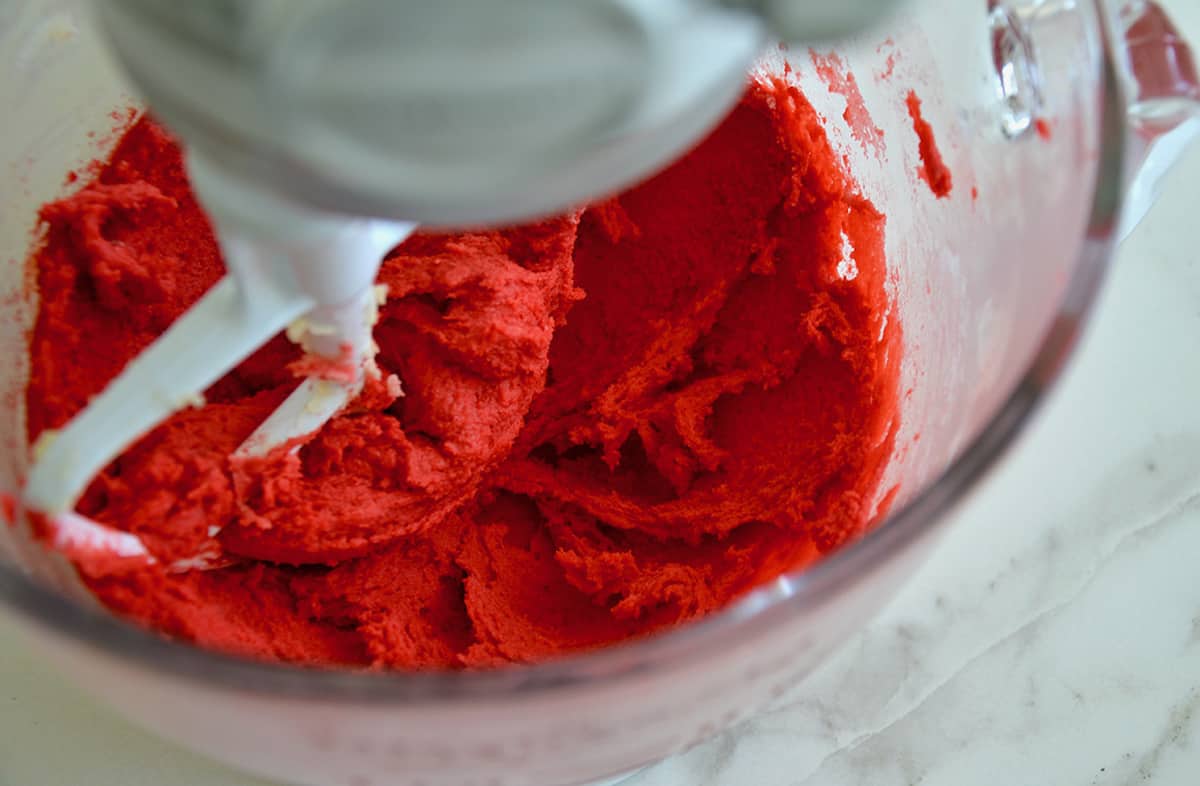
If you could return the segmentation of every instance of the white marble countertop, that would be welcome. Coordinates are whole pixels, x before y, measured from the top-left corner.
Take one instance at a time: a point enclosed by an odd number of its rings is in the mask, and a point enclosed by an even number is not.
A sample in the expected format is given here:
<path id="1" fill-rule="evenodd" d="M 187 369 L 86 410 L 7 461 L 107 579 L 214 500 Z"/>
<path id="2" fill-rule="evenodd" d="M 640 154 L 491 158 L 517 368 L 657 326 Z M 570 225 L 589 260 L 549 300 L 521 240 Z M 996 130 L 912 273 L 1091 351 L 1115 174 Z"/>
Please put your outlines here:
<path id="1" fill-rule="evenodd" d="M 632 777 L 628 786 L 961 786 L 971 784 L 1082 786 L 1192 786 L 1200 781 L 1200 247 L 1191 236 L 1200 195 L 1200 149 L 1194 149 L 1171 176 L 1162 201 L 1125 245 L 1092 327 L 1063 384 L 1019 448 L 970 503 L 926 567 L 885 612 L 775 708 L 691 752 Z M 186 783 L 196 786 L 250 786 L 261 783 L 202 760 L 134 729 L 77 691 L 16 640 L 0 618 L 0 786 L 133 786 Z M 1193 0 L 1167 2 L 1191 40 L 1200 43 L 1200 6 Z"/>

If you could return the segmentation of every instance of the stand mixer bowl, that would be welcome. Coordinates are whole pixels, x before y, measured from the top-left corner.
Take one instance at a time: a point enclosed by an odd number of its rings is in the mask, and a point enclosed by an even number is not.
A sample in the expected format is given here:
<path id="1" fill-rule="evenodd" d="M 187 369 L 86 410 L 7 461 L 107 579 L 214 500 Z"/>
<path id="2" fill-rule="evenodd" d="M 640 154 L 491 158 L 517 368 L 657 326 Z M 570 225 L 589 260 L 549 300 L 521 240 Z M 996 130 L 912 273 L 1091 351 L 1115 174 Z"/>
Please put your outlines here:
<path id="1" fill-rule="evenodd" d="M 1154 178 L 1196 126 L 1195 74 L 1181 67 L 1154 82 L 1145 36 L 1135 62 L 1125 54 L 1125 32 L 1156 7 L 1147 3 L 1128 5 L 1123 19 L 1104 1 L 925 0 L 887 29 L 838 46 L 838 69 L 851 74 L 882 139 L 881 153 L 855 136 L 845 81 L 823 77 L 806 49 L 769 53 L 763 67 L 778 71 L 788 61 L 865 193 L 888 217 L 886 241 L 896 317 L 904 326 L 902 426 L 883 487 L 900 484 L 892 515 L 868 534 L 810 568 L 761 587 L 718 615 L 648 639 L 543 664 L 464 674 L 332 672 L 253 662 L 162 639 L 109 616 L 81 589 L 68 566 L 30 541 L 22 525 L 0 527 L 0 604 L 63 671 L 133 721 L 169 739 L 246 770 L 295 783 L 566 786 L 618 775 L 697 743 L 753 712 L 815 668 L 830 650 L 879 610 L 919 565 L 962 501 L 1016 438 L 1056 379 L 1090 308 L 1114 244 L 1150 203 Z M 0 103 L 9 111 L 0 138 L 5 175 L 0 230 L 0 343 L 11 360 L 0 374 L 6 408 L 0 414 L 0 490 L 16 492 L 28 465 L 22 400 L 29 372 L 26 340 L 37 306 L 27 293 L 26 258 L 39 204 L 60 195 L 62 174 L 102 154 L 112 142 L 110 112 L 133 102 L 86 14 L 70 0 L 0 2 Z M 917 174 L 921 159 L 904 99 L 910 89 L 917 92 L 956 182 L 949 198 L 937 200 Z M 1173 101 L 1174 115 L 1152 112 L 1156 101 Z M 1153 163 L 1131 182 L 1134 164 Z M 1132 196 L 1122 224 L 1121 197 Z"/>

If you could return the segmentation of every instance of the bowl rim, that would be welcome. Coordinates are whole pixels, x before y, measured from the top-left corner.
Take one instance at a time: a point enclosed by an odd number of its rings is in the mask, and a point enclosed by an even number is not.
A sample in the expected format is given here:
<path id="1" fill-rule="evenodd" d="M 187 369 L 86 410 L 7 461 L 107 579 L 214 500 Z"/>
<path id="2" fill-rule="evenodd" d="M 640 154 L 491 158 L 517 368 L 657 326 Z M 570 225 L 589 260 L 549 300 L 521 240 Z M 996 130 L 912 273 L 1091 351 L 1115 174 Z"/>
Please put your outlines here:
<path id="1" fill-rule="evenodd" d="M 1011 392 L 983 428 L 934 480 L 865 535 L 812 565 L 781 576 L 704 618 L 640 638 L 541 662 L 476 671 L 415 672 L 332 669 L 265 661 L 201 648 L 187 642 L 168 639 L 43 586 L 20 570 L 0 562 L 0 598 L 19 618 L 41 632 L 83 644 L 97 654 L 124 660 L 154 672 L 229 690 L 283 698 L 376 704 L 484 702 L 537 696 L 680 669 L 749 640 L 801 609 L 819 606 L 843 588 L 938 529 L 1014 444 L 1059 378 L 1095 305 L 1115 244 L 1125 179 L 1126 138 L 1125 105 L 1102 8 L 1095 4 L 1100 43 L 1100 151 L 1090 215 L 1079 254 L 1058 308 L 1035 354 Z"/>

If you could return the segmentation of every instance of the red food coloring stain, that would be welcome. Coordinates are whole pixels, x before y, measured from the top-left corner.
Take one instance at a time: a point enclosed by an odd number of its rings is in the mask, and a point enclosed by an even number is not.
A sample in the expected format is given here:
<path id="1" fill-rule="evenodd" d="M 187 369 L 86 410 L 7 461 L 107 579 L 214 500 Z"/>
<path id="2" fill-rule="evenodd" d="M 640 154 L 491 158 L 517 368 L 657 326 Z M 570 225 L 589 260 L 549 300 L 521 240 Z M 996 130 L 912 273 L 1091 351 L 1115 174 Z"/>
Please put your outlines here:
<path id="1" fill-rule="evenodd" d="M 906 97 L 906 103 L 918 140 L 921 164 L 918 168 L 918 174 L 929 186 L 934 195 L 940 199 L 948 196 L 952 189 L 952 174 L 943 159 L 937 145 L 931 125 L 923 118 L 921 109 L 922 104 L 915 92 L 910 90 Z"/>
<path id="2" fill-rule="evenodd" d="M 873 120 L 867 108 L 856 78 L 844 60 L 833 51 L 823 56 L 814 50 L 810 50 L 810 57 L 818 76 L 831 92 L 842 96 L 847 103 L 842 116 L 847 124 L 854 139 L 859 142 L 865 152 L 872 152 L 877 156 L 882 156 L 884 149 L 884 135 L 882 130 Z"/>
<path id="3" fill-rule="evenodd" d="M 882 80 L 888 80 L 893 76 L 896 64 L 896 54 L 891 52 L 886 59 L 884 69 L 878 74 L 878 78 Z"/>
<path id="4" fill-rule="evenodd" d="M 16 525 L 18 506 L 17 499 L 11 494 L 0 491 L 0 515 L 3 519 L 10 527 Z"/>
<path id="5" fill-rule="evenodd" d="M 889 50 L 883 69 L 876 72 L 875 76 L 877 82 L 887 81 L 892 78 L 897 62 L 897 53 L 894 48 L 895 46 L 893 38 L 889 37 L 882 42 L 876 49 L 876 54 L 882 54 L 885 50 Z"/>

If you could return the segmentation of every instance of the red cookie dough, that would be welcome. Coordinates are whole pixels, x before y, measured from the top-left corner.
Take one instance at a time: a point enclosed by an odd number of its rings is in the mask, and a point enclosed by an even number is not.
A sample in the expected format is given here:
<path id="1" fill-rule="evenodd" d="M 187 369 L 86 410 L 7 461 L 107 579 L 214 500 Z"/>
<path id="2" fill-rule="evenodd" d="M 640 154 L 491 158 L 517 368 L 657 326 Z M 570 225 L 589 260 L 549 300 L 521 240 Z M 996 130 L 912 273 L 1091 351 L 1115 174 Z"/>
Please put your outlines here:
<path id="1" fill-rule="evenodd" d="M 415 236 L 390 254 L 380 275 L 389 292 L 376 333 L 382 373 L 399 377 L 403 391 L 378 383 L 297 452 L 237 466 L 229 454 L 294 386 L 295 348 L 280 336 L 207 391 L 205 406 L 181 412 L 122 455 L 94 482 L 78 508 L 110 526 L 138 534 L 163 564 L 217 547 L 232 561 L 220 569 L 173 573 L 156 566 L 80 573 L 96 596 L 113 611 L 174 637 L 260 659 L 410 669 L 450 669 L 527 662 L 623 640 L 708 614 L 760 583 L 819 558 L 873 525 L 892 498 L 880 485 L 897 429 L 900 328 L 885 291 L 884 216 L 856 192 L 807 100 L 785 77 L 757 78 L 727 120 L 690 154 L 648 182 L 575 215 L 502 231 Z M 42 210 L 47 236 L 33 259 L 40 303 L 27 396 L 29 437 L 62 424 L 222 274 L 210 228 L 189 191 L 175 143 L 145 117 L 129 130 L 91 184 Z"/>

